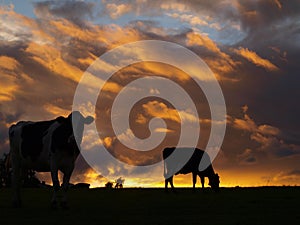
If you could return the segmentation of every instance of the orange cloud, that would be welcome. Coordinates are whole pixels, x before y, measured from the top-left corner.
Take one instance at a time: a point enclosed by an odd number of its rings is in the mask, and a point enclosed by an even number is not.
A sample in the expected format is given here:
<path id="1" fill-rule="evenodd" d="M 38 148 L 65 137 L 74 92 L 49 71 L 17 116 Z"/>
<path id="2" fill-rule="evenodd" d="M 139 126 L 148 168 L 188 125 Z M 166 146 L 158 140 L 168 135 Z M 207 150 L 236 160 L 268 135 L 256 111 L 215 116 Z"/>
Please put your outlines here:
<path id="1" fill-rule="evenodd" d="M 191 78 L 190 76 L 181 70 L 177 69 L 170 65 L 159 63 L 148 62 L 144 62 L 139 64 L 142 66 L 142 69 L 147 70 L 148 74 L 153 74 L 169 78 L 176 79 L 177 79 L 183 82 L 190 80 Z"/>
<path id="2" fill-rule="evenodd" d="M 106 82 L 102 89 L 102 91 L 105 91 L 115 93 L 119 93 L 121 91 L 122 87 L 118 84 L 114 82 Z"/>
<path id="3" fill-rule="evenodd" d="M 195 32 L 191 32 L 187 34 L 186 38 L 187 38 L 186 42 L 187 46 L 200 46 L 205 48 L 215 54 L 215 56 L 213 57 L 205 57 L 204 60 L 213 71 L 219 80 L 223 79 L 227 79 L 221 75 L 234 71 L 234 67 L 238 64 L 230 57 L 231 56 L 221 51 L 221 50 L 214 41 L 210 39 L 207 35 L 200 34 Z M 234 78 L 232 81 L 236 81 Z"/>
<path id="4" fill-rule="evenodd" d="M 242 152 L 243 153 L 237 155 L 237 158 L 239 162 L 239 164 L 246 165 L 252 164 L 256 163 L 256 158 L 254 157 L 253 150 L 248 148 L 246 149 Z"/>
<path id="5" fill-rule="evenodd" d="M 179 115 L 176 109 L 172 109 L 167 107 L 167 105 L 161 102 L 155 101 L 151 101 L 146 104 L 143 104 L 143 108 L 145 111 L 149 116 L 158 117 L 164 119 L 168 119 L 176 122 L 179 123 L 181 122 Z"/>
<path id="6" fill-rule="evenodd" d="M 56 116 L 65 116 L 65 117 L 69 115 L 70 111 L 69 113 L 69 110 L 61 108 L 61 107 L 51 104 L 48 103 L 44 105 L 44 109 L 48 112 Z"/>
<path id="7" fill-rule="evenodd" d="M 175 131 L 170 129 L 164 128 L 157 128 L 156 127 L 155 132 L 166 133 L 172 133 Z"/>
<path id="8" fill-rule="evenodd" d="M 280 130 L 276 127 L 269 125 L 265 124 L 259 125 L 255 124 L 257 123 L 247 114 L 248 106 L 246 105 L 242 107 L 242 109 L 244 113 L 244 118 L 242 119 L 237 119 L 237 118 L 233 120 L 233 127 L 235 127 L 237 129 L 244 130 L 250 132 L 258 133 L 264 136 L 269 135 L 275 136 L 280 134 Z"/>
<path id="9" fill-rule="evenodd" d="M 4 56 L 0 56 L 0 68 L 3 70 L 14 70 L 18 68 L 19 64 L 15 59 L 10 57 Z"/>
<path id="10" fill-rule="evenodd" d="M 88 57 L 84 58 L 80 58 L 79 57 L 78 62 L 86 67 L 90 66 L 98 57 L 93 54 L 89 52 L 88 55 Z"/>
<path id="11" fill-rule="evenodd" d="M 65 61 L 62 57 L 62 52 L 58 49 L 50 45 L 42 45 L 32 42 L 28 45 L 28 46 L 25 51 L 28 53 L 32 54 L 31 58 L 48 69 L 64 77 L 76 81 L 74 82 L 79 82 L 80 79 L 83 73 L 78 67 L 70 64 Z"/>
<path id="12" fill-rule="evenodd" d="M 277 65 L 272 64 L 269 60 L 261 58 L 258 54 L 252 51 L 247 48 L 243 48 L 241 46 L 238 50 L 236 49 L 233 51 L 237 54 L 240 55 L 249 61 L 258 66 L 261 67 L 265 68 L 267 70 L 272 71 L 276 71 L 280 69 L 276 66 Z"/>
<path id="13" fill-rule="evenodd" d="M 247 131 L 252 132 L 257 130 L 257 126 L 253 120 L 254 119 L 252 119 L 246 114 L 245 114 L 243 119 L 234 119 L 233 125 L 235 128 Z"/>
<path id="14" fill-rule="evenodd" d="M 0 92 L 0 102 L 13 100 L 14 96 L 13 93 L 18 90 L 17 79 L 15 72 L 19 68 L 20 64 L 13 58 L 5 56 L 0 56 L 0 70 L 2 77 L 1 75 Z"/>
<path id="15" fill-rule="evenodd" d="M 90 184 L 90 188 L 100 187 L 104 187 L 105 184 L 108 180 L 104 177 L 91 168 L 89 168 L 83 173 L 73 174 L 71 178 L 71 183 L 75 183 L 82 182 Z M 51 184 L 51 181 L 50 182 Z"/>
<path id="16" fill-rule="evenodd" d="M 281 157 L 296 154 L 300 152 L 300 146 L 298 145 L 288 143 L 282 139 L 282 133 L 279 128 L 270 125 L 264 124 L 258 125 L 247 113 L 248 107 L 244 105 L 243 109 L 244 115 L 244 119 L 234 119 L 231 123 L 233 127 L 237 129 L 246 131 L 250 133 L 250 138 L 261 145 L 256 149 L 274 153 L 276 156 Z"/>
<path id="17" fill-rule="evenodd" d="M 202 46 L 213 52 L 220 54 L 221 54 L 221 52 L 219 48 L 217 46 L 207 35 L 203 35 L 198 33 L 192 32 L 191 32 L 187 34 L 187 40 L 186 42 L 188 46 L 192 46 L 194 45 L 198 46 Z"/>
<path id="18" fill-rule="evenodd" d="M 151 117 L 156 117 L 164 119 L 171 120 L 178 123 L 187 122 L 199 122 L 200 120 L 194 115 L 186 111 L 178 110 L 171 108 L 170 108 L 165 104 L 161 102 L 155 101 L 150 101 L 146 104 L 143 104 L 143 108 L 146 114 Z M 141 123 L 147 121 L 145 120 L 140 118 L 139 116 L 138 121 Z"/>
<path id="19" fill-rule="evenodd" d="M 13 100 L 14 99 L 13 94 L 16 90 L 17 90 L 18 86 L 9 81 L 7 84 L 7 80 L 5 84 L 5 82 L 1 82 L 0 89 L 0 102 L 9 101 Z M 9 83 L 11 84 L 8 84 Z"/>
<path id="20" fill-rule="evenodd" d="M 114 136 L 114 138 L 110 137 L 105 137 L 103 141 L 104 144 L 106 148 L 108 148 L 112 147 L 113 142 L 115 138 Z"/>
<path id="21" fill-rule="evenodd" d="M 278 135 L 279 135 L 280 131 L 278 128 L 268 125 L 261 125 L 258 127 L 258 131 L 264 134 L 273 135 L 273 136 Z"/>

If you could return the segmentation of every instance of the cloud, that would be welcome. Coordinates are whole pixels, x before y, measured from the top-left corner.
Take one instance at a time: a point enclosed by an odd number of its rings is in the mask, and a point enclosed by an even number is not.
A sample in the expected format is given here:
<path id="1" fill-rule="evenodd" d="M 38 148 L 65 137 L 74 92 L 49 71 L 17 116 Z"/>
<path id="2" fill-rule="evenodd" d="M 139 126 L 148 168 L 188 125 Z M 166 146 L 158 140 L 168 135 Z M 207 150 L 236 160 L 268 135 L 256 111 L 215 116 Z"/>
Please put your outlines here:
<path id="1" fill-rule="evenodd" d="M 178 123 L 193 122 L 198 122 L 200 121 L 196 116 L 192 114 L 187 111 L 178 110 L 171 108 L 170 108 L 164 103 L 157 101 L 151 101 L 142 106 L 147 116 L 152 117 L 156 117 L 164 119 L 171 120 Z M 140 122 L 144 122 L 144 120 L 139 120 Z"/>
<path id="2" fill-rule="evenodd" d="M 217 53 L 218 54 L 222 54 L 220 50 L 217 46 L 215 42 L 214 42 L 206 35 L 201 34 L 193 32 L 191 32 L 187 34 L 187 45 L 189 46 L 194 45 L 198 46 L 202 46 L 213 52 Z"/>
<path id="3" fill-rule="evenodd" d="M 17 90 L 18 86 L 16 82 L 16 80 L 14 76 L 15 71 L 19 71 L 19 63 L 13 58 L 5 56 L 0 56 L 0 69 L 2 72 L 2 74 L 0 86 L 0 102 L 9 101 L 13 100 L 14 98 L 14 92 Z"/>
<path id="4" fill-rule="evenodd" d="M 267 70 L 272 71 L 276 71 L 280 69 L 276 66 L 277 65 L 272 64 L 269 60 L 261 58 L 258 54 L 246 48 L 239 48 L 238 50 L 236 49 L 235 48 L 234 52 L 240 55 L 254 64 L 260 67 L 262 67 L 266 69 Z"/>
<path id="5" fill-rule="evenodd" d="M 293 155 L 300 154 L 300 145 L 289 143 L 284 139 L 284 135 L 282 131 L 278 128 L 270 125 L 264 124 L 258 125 L 247 113 L 248 107 L 244 105 L 243 109 L 244 115 L 244 119 L 236 119 L 231 120 L 231 125 L 238 130 L 242 130 L 250 134 L 250 139 L 260 144 L 257 150 L 266 152 L 276 156 L 277 157 L 284 157 Z"/>
<path id="6" fill-rule="evenodd" d="M 246 149 L 241 153 L 237 155 L 237 159 L 240 164 L 243 165 L 251 165 L 257 163 L 257 160 L 253 152 L 253 150 L 252 150 L 248 148 Z"/>
<path id="7" fill-rule="evenodd" d="M 244 118 L 242 119 L 234 119 L 233 123 L 233 127 L 237 128 L 238 129 L 247 131 L 252 132 L 253 132 L 257 130 L 257 126 L 255 122 L 246 114 L 244 114 Z"/>
<path id="8" fill-rule="evenodd" d="M 131 11 L 131 5 L 129 4 L 119 4 L 119 5 L 112 3 L 111 5 L 110 3 L 106 5 L 106 9 L 107 9 L 109 14 L 112 19 L 116 19 L 123 15 L 124 14 L 125 14 Z"/>
<path id="9" fill-rule="evenodd" d="M 294 185 L 298 183 L 300 179 L 300 173 L 299 169 L 296 169 L 292 170 L 286 170 L 280 171 L 269 177 L 266 177 L 267 181 L 274 184 L 274 183 L 277 185 L 285 185 L 287 184 Z"/>
<path id="10" fill-rule="evenodd" d="M 48 45 L 40 45 L 33 42 L 31 42 L 27 48 L 26 51 L 30 56 L 32 60 L 36 61 L 36 62 L 60 76 L 65 77 L 74 81 L 78 83 L 83 73 L 78 67 L 67 62 L 62 57 L 62 52 L 58 49 L 52 46 Z"/>
<path id="11" fill-rule="evenodd" d="M 234 82 L 237 80 L 228 77 L 228 74 L 232 73 L 235 69 L 238 64 L 238 62 L 233 59 L 230 54 L 226 53 L 226 52 L 221 50 L 217 43 L 210 38 L 206 35 L 193 31 L 191 31 L 186 34 L 186 45 L 192 47 L 192 50 L 196 52 L 208 65 L 215 74 L 218 80 L 225 80 Z"/>
<path id="12" fill-rule="evenodd" d="M 54 115 L 55 116 L 65 116 L 65 117 L 69 115 L 69 110 L 61 108 L 59 106 L 47 103 L 44 105 L 44 109 L 48 112 Z"/>
<path id="13" fill-rule="evenodd" d="M 203 25 L 208 26 L 208 24 L 206 20 L 203 20 L 196 16 L 187 14 L 170 13 L 168 14 L 167 15 L 173 18 L 177 18 L 181 20 L 183 22 L 187 22 L 193 26 L 199 25 Z"/>
<path id="14" fill-rule="evenodd" d="M 35 2 L 34 4 L 36 17 L 44 19 L 46 18 L 49 19 L 64 18 L 71 21 L 75 24 L 81 26 L 86 24 L 85 20 L 93 18 L 94 10 L 94 9 L 96 5 L 95 3 L 76 0 L 74 1 L 51 1 Z"/>

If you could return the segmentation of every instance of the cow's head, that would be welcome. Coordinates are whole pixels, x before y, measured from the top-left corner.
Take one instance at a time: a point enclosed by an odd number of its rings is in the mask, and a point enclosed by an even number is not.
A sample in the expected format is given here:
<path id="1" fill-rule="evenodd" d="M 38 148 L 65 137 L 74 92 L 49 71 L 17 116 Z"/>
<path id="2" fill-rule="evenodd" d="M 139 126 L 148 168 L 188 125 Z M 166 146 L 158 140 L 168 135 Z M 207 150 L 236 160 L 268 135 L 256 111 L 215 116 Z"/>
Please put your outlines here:
<path id="1" fill-rule="evenodd" d="M 82 137 L 85 123 L 86 124 L 91 124 L 94 120 L 94 118 L 90 116 L 84 117 L 81 113 L 77 111 L 73 111 L 68 117 L 68 120 L 72 123 L 73 131 L 74 138 L 76 138 L 77 143 L 80 144 L 82 140 Z"/>
<path id="2" fill-rule="evenodd" d="M 218 189 L 219 191 L 219 187 L 220 181 L 219 176 L 216 172 L 216 174 L 214 174 L 210 177 L 209 178 L 209 184 L 213 190 L 217 191 Z"/>

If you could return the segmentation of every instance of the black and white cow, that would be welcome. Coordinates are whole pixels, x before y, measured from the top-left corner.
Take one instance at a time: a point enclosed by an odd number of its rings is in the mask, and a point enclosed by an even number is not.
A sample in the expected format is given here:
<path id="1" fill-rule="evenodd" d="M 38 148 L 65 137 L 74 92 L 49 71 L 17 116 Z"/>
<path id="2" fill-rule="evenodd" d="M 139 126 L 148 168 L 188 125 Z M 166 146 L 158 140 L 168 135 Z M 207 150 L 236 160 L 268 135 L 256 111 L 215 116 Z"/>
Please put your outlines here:
<path id="1" fill-rule="evenodd" d="M 12 125 L 9 129 L 10 153 L 12 169 L 13 173 L 12 178 L 12 184 L 14 189 L 13 204 L 16 207 L 21 207 L 20 188 L 23 173 L 29 169 L 39 172 L 51 172 L 54 191 L 51 203 L 53 207 L 57 207 L 57 192 L 60 186 L 58 176 L 58 169 L 64 174 L 62 188 L 63 186 L 64 194 L 61 204 L 65 208 L 67 204 L 66 193 L 71 175 L 73 171 L 75 162 L 80 152 L 78 145 L 80 145 L 82 139 L 84 124 L 89 124 L 93 122 L 94 118 L 90 116 L 84 117 L 79 111 L 73 111 L 67 118 L 63 117 L 59 117 L 53 120 L 36 122 L 26 121 L 22 121 Z"/>
<path id="2" fill-rule="evenodd" d="M 165 188 L 167 190 L 169 182 L 170 184 L 173 190 L 174 190 L 173 180 L 173 176 L 179 174 L 185 174 L 192 173 L 193 177 L 193 189 L 195 189 L 197 179 L 197 175 L 201 178 L 202 188 L 204 188 L 205 177 L 208 177 L 209 181 L 209 185 L 215 190 L 219 190 L 219 183 L 220 183 L 218 174 L 214 172 L 210 159 L 206 152 L 197 148 L 177 148 L 178 152 L 172 162 L 166 160 L 175 150 L 175 147 L 165 148 L 163 151 L 164 166 Z M 202 171 L 199 171 L 199 165 L 202 158 L 208 161 L 208 167 Z M 185 154 L 190 154 L 191 156 L 185 164 L 181 165 L 182 159 Z"/>

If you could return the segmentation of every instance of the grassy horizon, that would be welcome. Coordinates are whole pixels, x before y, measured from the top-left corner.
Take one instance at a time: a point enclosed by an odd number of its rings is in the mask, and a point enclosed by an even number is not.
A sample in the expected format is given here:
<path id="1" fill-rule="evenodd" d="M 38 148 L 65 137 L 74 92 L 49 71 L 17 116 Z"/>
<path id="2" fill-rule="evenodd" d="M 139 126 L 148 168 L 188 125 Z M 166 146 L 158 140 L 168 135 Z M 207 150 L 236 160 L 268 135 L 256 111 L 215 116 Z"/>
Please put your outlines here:
<path id="1" fill-rule="evenodd" d="M 175 193 L 170 191 L 167 193 L 161 188 L 135 188 L 113 189 L 96 188 L 90 189 L 70 189 L 69 196 L 70 209 L 66 210 L 61 209 L 53 210 L 50 209 L 50 200 L 52 192 L 48 189 L 38 189 L 26 188 L 22 189 L 23 201 L 23 207 L 19 209 L 15 209 L 11 207 L 11 190 L 7 188 L 0 189 L 0 200 L 1 224 L 35 224 L 39 223 L 46 224 L 124 224 L 132 225 L 135 224 L 202 224 L 206 225 L 213 224 L 226 224 L 230 225 L 241 224 L 245 225 L 266 224 L 300 224 L 300 216 L 299 212 L 300 200 L 300 187 L 253 187 L 249 188 L 221 188 L 220 192 L 216 193 L 207 187 L 204 191 L 199 188 L 194 191 L 190 188 L 177 188 Z"/>

